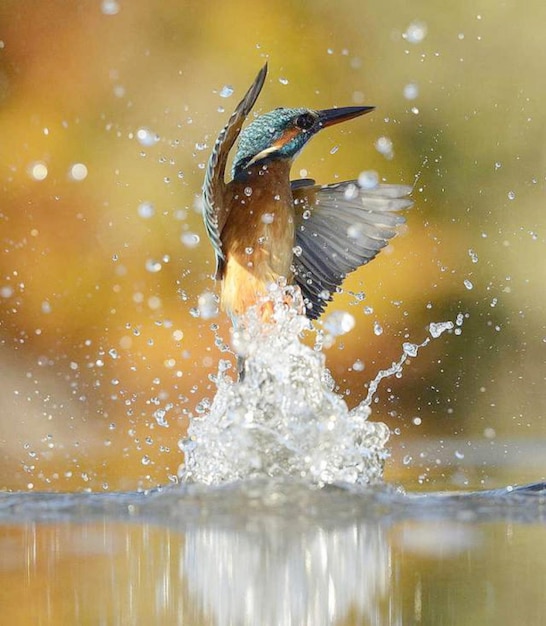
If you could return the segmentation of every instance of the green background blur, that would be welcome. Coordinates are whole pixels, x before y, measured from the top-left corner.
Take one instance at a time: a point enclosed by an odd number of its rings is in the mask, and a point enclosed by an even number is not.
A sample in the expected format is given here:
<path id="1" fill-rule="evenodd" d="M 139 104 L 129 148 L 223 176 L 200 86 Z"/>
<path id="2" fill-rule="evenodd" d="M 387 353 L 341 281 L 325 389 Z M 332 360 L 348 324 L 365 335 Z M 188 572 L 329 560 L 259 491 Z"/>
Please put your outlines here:
<path id="1" fill-rule="evenodd" d="M 517 443 L 545 439 L 545 287 L 546 71 L 546 3 L 487 0 L 439 5 L 433 1 L 237 2 L 2 0 L 0 7 L 0 405 L 0 487 L 15 489 L 133 489 L 167 482 L 182 460 L 177 444 L 199 402 L 215 393 L 209 378 L 221 357 L 210 322 L 225 341 L 229 338 L 226 319 L 203 320 L 192 315 L 199 294 L 212 289 L 213 256 L 196 205 L 209 152 L 220 129 L 266 59 L 271 70 L 255 111 L 264 112 L 280 105 L 320 108 L 358 104 L 376 104 L 375 114 L 319 135 L 298 160 L 293 168 L 324 183 L 351 178 L 371 168 L 390 182 L 415 183 L 414 208 L 407 214 L 407 228 L 374 263 L 351 276 L 328 310 L 345 309 L 355 316 L 358 327 L 327 351 L 328 365 L 351 407 L 366 395 L 366 383 L 401 354 L 403 341 L 422 342 L 428 323 L 465 317 L 461 335 L 443 334 L 406 366 L 403 377 L 383 382 L 372 416 L 399 430 L 389 476 L 404 481 L 424 468 L 402 459 L 401 442 L 431 439 Z M 387 159 L 374 146 L 381 136 L 393 141 L 393 157 Z M 160 427 L 153 413 L 164 412 L 169 427 Z M 364 371 L 352 371 L 357 358 L 364 362 Z M 353 294 L 366 292 L 363 303 Z"/>

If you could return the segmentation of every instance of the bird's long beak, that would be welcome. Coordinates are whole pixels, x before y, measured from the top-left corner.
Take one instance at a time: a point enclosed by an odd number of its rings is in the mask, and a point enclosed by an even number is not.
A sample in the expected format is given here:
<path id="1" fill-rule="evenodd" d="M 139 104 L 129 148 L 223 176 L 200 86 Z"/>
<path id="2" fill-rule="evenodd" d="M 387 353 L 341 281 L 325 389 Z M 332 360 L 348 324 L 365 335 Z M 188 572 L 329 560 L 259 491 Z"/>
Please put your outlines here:
<path id="1" fill-rule="evenodd" d="M 322 110 L 318 111 L 318 119 L 321 127 L 327 127 L 341 122 L 346 121 L 373 111 L 375 107 L 371 106 L 362 106 L 358 107 L 345 107 Z"/>

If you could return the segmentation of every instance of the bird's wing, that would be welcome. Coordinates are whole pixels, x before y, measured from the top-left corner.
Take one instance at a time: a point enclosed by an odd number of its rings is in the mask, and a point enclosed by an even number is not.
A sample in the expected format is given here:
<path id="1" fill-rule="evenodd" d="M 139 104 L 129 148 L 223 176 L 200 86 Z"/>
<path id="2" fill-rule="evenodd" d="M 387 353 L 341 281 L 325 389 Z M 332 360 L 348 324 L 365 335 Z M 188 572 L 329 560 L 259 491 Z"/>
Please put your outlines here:
<path id="1" fill-rule="evenodd" d="M 262 68 L 251 86 L 231 116 L 228 122 L 219 135 L 217 139 L 207 165 L 203 189 L 203 215 L 207 233 L 215 251 L 217 264 L 216 275 L 221 274 L 224 257 L 220 235 L 228 216 L 229 208 L 223 201 L 226 184 L 224 178 L 226 165 L 229 153 L 239 134 L 245 119 L 256 101 L 263 86 L 267 72 L 267 62 Z"/>
<path id="2" fill-rule="evenodd" d="M 359 186 L 358 181 L 349 181 L 323 186 L 316 185 L 311 179 L 293 181 L 292 186 L 296 216 L 296 246 L 293 259 L 295 280 L 301 289 L 307 306 L 306 316 L 312 319 L 318 318 L 326 305 L 341 284 L 347 274 L 372 260 L 396 233 L 396 227 L 405 221 L 398 212 L 411 206 L 413 202 L 408 198 L 411 188 L 403 185 L 377 185 L 370 189 Z"/>

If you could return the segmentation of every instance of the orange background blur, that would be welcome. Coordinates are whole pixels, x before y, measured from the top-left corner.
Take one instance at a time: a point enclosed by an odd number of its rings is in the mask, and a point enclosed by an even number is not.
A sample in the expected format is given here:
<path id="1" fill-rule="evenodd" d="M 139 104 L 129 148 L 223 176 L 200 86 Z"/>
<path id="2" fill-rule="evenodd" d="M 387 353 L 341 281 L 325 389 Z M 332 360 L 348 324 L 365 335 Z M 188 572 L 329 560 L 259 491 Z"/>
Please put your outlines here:
<path id="1" fill-rule="evenodd" d="M 383 382 L 372 418 L 385 421 L 404 438 L 519 439 L 545 437 L 546 272 L 544 234 L 546 160 L 544 3 L 528 2 L 526 11 L 490 0 L 441 8 L 429 0 L 409 4 L 398 0 L 370 3 L 355 1 L 194 3 L 171 0 L 38 1 L 3 0 L 0 6 L 0 426 L 0 487 L 11 489 L 59 490 L 144 488 L 168 481 L 182 460 L 177 444 L 199 402 L 215 393 L 210 379 L 223 355 L 216 346 L 211 321 L 226 342 L 229 336 L 226 319 L 203 320 L 191 314 L 201 293 L 212 290 L 213 256 L 196 206 L 206 161 L 219 131 L 266 58 L 271 70 L 255 111 L 264 112 L 280 105 L 319 108 L 367 103 L 378 106 L 373 115 L 322 134 L 305 151 L 293 168 L 325 183 L 354 177 L 370 168 L 390 182 L 417 182 L 407 228 L 375 262 L 352 275 L 328 311 L 344 308 L 355 316 L 358 327 L 327 351 L 328 365 L 351 406 L 366 395 L 366 382 L 401 355 L 403 341 L 423 341 L 428 323 L 466 317 L 460 336 L 444 334 L 408 365 L 402 378 Z M 388 160 L 373 147 L 381 136 L 393 141 L 394 157 Z M 396 477 L 412 471 L 395 458 L 391 470 Z M 164 413 L 168 428 L 158 425 L 154 412 Z M 365 363 L 364 371 L 352 371 L 357 358 Z M 353 294 L 365 291 L 363 303 Z"/>

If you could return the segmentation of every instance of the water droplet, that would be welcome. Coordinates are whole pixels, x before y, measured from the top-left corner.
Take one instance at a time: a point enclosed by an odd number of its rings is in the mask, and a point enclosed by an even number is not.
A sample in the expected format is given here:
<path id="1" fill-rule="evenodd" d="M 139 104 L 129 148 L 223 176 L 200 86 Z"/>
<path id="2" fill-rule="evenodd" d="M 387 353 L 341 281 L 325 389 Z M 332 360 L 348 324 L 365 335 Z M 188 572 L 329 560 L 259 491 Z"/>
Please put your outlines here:
<path id="1" fill-rule="evenodd" d="M 33 179 L 37 181 L 42 181 L 46 179 L 48 174 L 48 168 L 45 162 L 41 161 L 35 161 L 29 165 L 27 169 L 29 176 Z"/>
<path id="2" fill-rule="evenodd" d="M 287 85 L 289 84 L 289 80 L 285 78 L 281 77 L 280 76 L 279 81 L 282 85 Z"/>
<path id="3" fill-rule="evenodd" d="M 52 307 L 49 301 L 45 300 L 46 301 L 43 301 L 41 305 L 41 309 L 42 313 L 46 314 L 50 314 L 52 311 Z"/>
<path id="4" fill-rule="evenodd" d="M 166 410 L 161 408 L 153 412 L 153 416 L 155 419 L 158 425 L 162 427 L 168 427 L 168 423 L 165 418 L 167 412 Z"/>
<path id="5" fill-rule="evenodd" d="M 81 181 L 85 179 L 88 174 L 88 170 L 85 164 L 81 163 L 75 163 L 70 167 L 68 176 L 71 180 L 76 181 Z"/>
<path id="6" fill-rule="evenodd" d="M 507 195 L 509 200 L 514 200 L 516 196 L 516 193 L 513 191 L 509 191 Z"/>
<path id="7" fill-rule="evenodd" d="M 359 90 L 354 90 L 352 96 L 352 101 L 354 104 L 361 105 L 364 103 L 365 99 L 364 94 L 363 92 Z M 352 63 L 351 62 L 351 66 L 354 67 Z"/>
<path id="8" fill-rule="evenodd" d="M 101 4 L 101 12 L 105 15 L 111 16 L 118 14 L 120 10 L 120 6 L 118 0 L 103 0 Z"/>
<path id="9" fill-rule="evenodd" d="M 157 310 L 161 308 L 162 304 L 162 303 L 161 299 L 157 296 L 152 296 L 148 298 L 147 303 L 148 307 L 152 310 Z"/>
<path id="10" fill-rule="evenodd" d="M 413 83 L 409 83 L 404 86 L 403 94 L 405 98 L 409 100 L 413 100 L 417 98 L 419 94 L 419 89 L 417 85 L 418 84 L 411 82 Z"/>
<path id="11" fill-rule="evenodd" d="M 273 223 L 275 216 L 273 213 L 264 213 L 261 218 L 261 221 L 265 224 L 269 224 Z"/>
<path id="12" fill-rule="evenodd" d="M 324 328 L 334 337 L 348 333 L 355 327 L 355 317 L 346 311 L 335 311 L 328 315 L 324 320 Z"/>
<path id="13" fill-rule="evenodd" d="M 333 146 L 330 151 L 330 154 L 334 154 L 339 150 L 339 146 Z"/>
<path id="14" fill-rule="evenodd" d="M 184 333 L 182 330 L 178 329 L 174 331 L 173 330 L 172 336 L 175 341 L 179 342 L 183 339 L 184 335 Z"/>
<path id="15" fill-rule="evenodd" d="M 142 145 L 148 147 L 152 146 L 157 143 L 160 139 L 158 135 L 151 130 L 144 127 L 142 127 L 137 130 L 136 135 L 137 141 Z"/>
<path id="16" fill-rule="evenodd" d="M 486 437 L 488 439 L 494 439 L 496 436 L 496 432 L 494 428 L 490 427 L 486 427 L 484 430 L 484 437 Z"/>
<path id="17" fill-rule="evenodd" d="M 392 159 L 394 157 L 393 144 L 392 140 L 385 136 L 380 136 L 376 141 L 374 145 L 377 151 L 388 160 Z"/>
<path id="18" fill-rule="evenodd" d="M 344 192 L 344 197 L 348 200 L 352 200 L 358 198 L 359 193 L 357 185 L 353 184 L 349 184 L 346 188 Z"/>
<path id="19" fill-rule="evenodd" d="M 141 460 L 141 463 L 146 466 L 150 464 L 151 464 L 151 460 L 149 456 L 145 455 L 144 455 Z"/>
<path id="20" fill-rule="evenodd" d="M 200 242 L 200 238 L 198 234 L 188 231 L 187 231 L 182 234 L 180 238 L 182 243 L 187 247 L 191 249 L 196 248 Z"/>
<path id="21" fill-rule="evenodd" d="M 14 291 L 12 287 L 8 285 L 0 287 L 0 297 L 7 298 L 11 297 L 13 295 Z"/>
<path id="22" fill-rule="evenodd" d="M 248 186 L 244 188 L 244 195 L 248 197 L 249 197 L 252 195 L 253 191 L 252 187 Z"/>
<path id="23" fill-rule="evenodd" d="M 410 23 L 402 37 L 410 43 L 415 44 L 422 42 L 425 38 L 427 34 L 427 26 L 424 22 L 416 20 Z"/>
<path id="24" fill-rule="evenodd" d="M 223 98 L 228 98 L 234 93 L 234 89 L 230 86 L 228 85 L 224 85 L 226 86 L 223 86 L 219 93 L 219 96 Z"/>
<path id="25" fill-rule="evenodd" d="M 353 363 L 352 368 L 353 370 L 359 372 L 364 370 L 365 369 L 365 365 L 364 362 L 359 359 L 358 359 Z"/>
<path id="26" fill-rule="evenodd" d="M 471 249 L 470 250 L 469 248 L 468 253 L 473 263 L 478 263 L 479 259 L 477 253 Z"/>
<path id="27" fill-rule="evenodd" d="M 206 291 L 199 295 L 198 300 L 198 306 L 199 316 L 203 319 L 207 320 L 216 317 L 218 314 L 218 301 L 216 296 L 213 292 Z"/>
<path id="28" fill-rule="evenodd" d="M 162 267 L 162 265 L 160 261 L 152 259 L 147 259 L 145 263 L 145 267 L 148 272 L 155 273 L 161 271 Z"/>
<path id="29" fill-rule="evenodd" d="M 347 234 L 349 238 L 362 245 L 365 246 L 367 245 L 369 240 L 369 236 L 366 232 L 370 229 L 364 224 L 357 224 L 359 223 L 350 225 L 347 229 Z"/>
<path id="30" fill-rule="evenodd" d="M 144 219 L 150 219 L 155 213 L 155 209 L 152 203 L 148 202 L 144 202 L 139 205 L 137 210 L 140 217 Z"/>
<path id="31" fill-rule="evenodd" d="M 406 343 L 403 343 L 403 349 L 404 353 L 410 357 L 416 357 L 418 353 L 419 346 L 413 343 L 408 342 L 404 342 Z"/>
<path id="32" fill-rule="evenodd" d="M 373 327 L 373 331 L 376 336 L 379 336 L 383 334 L 383 329 L 379 322 L 375 321 Z"/>
<path id="33" fill-rule="evenodd" d="M 445 331 L 453 329 L 454 325 L 452 321 L 448 321 L 446 322 L 441 322 L 435 323 L 433 322 L 429 324 L 429 333 L 433 338 L 437 338 L 441 336 Z"/>
<path id="34" fill-rule="evenodd" d="M 463 283 L 466 289 L 468 290 L 472 290 L 473 288 L 473 283 L 468 279 L 464 279 Z"/>

